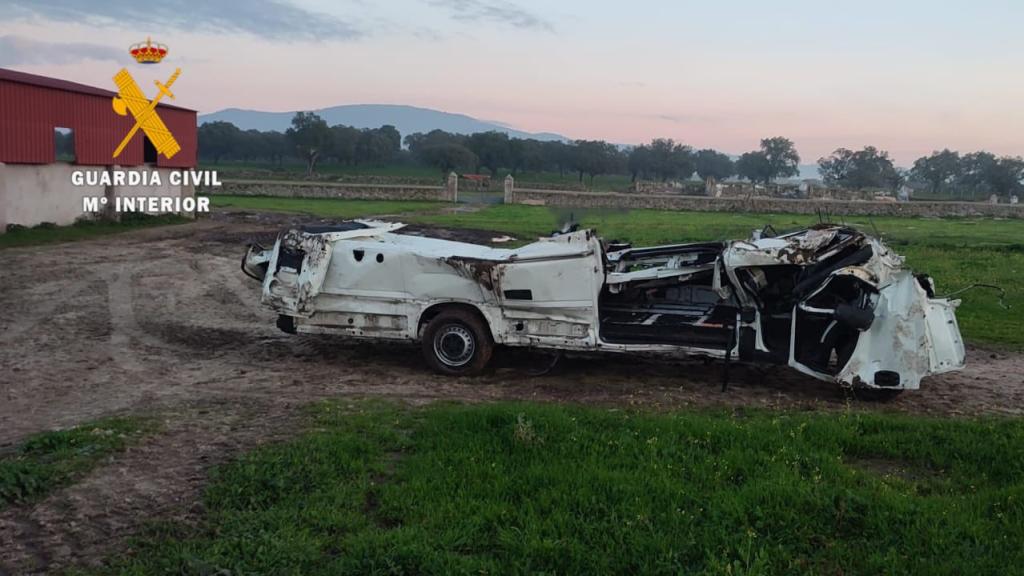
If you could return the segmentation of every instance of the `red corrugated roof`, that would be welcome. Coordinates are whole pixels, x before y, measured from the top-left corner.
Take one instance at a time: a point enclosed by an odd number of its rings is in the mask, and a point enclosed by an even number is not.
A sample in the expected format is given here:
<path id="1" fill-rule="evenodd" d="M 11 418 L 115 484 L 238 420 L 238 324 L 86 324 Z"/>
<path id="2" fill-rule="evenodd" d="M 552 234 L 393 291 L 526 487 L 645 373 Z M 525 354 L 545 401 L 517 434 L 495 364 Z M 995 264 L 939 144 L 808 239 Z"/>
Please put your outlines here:
<path id="1" fill-rule="evenodd" d="M 36 86 L 110 98 L 117 96 L 116 92 L 69 81 L 32 74 L 8 69 L 0 68 L 0 81 L 4 80 Z M 156 105 L 160 108 L 175 109 L 193 112 L 197 111 L 161 102 Z"/>

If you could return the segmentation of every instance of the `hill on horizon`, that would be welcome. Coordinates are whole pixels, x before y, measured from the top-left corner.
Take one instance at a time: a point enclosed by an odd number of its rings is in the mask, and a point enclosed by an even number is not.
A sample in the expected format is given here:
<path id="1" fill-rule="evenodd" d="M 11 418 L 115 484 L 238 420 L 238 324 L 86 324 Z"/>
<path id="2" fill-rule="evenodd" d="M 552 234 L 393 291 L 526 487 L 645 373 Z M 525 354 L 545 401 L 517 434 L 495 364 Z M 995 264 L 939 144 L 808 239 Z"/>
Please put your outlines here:
<path id="1" fill-rule="evenodd" d="M 461 134 L 490 131 L 500 131 L 517 138 L 533 138 L 544 141 L 559 140 L 570 140 L 564 136 L 553 133 L 533 133 L 517 130 L 501 123 L 481 120 L 465 115 L 418 107 L 402 105 L 361 104 L 357 105 L 344 105 L 312 110 L 330 125 L 345 125 L 357 128 L 376 128 L 388 124 L 395 126 L 403 136 L 419 132 L 428 132 L 435 129 Z M 197 117 L 199 124 L 216 121 L 228 121 L 243 130 L 256 129 L 262 131 L 274 130 L 283 132 L 290 127 L 291 119 L 297 111 L 273 112 L 229 108 Z"/>

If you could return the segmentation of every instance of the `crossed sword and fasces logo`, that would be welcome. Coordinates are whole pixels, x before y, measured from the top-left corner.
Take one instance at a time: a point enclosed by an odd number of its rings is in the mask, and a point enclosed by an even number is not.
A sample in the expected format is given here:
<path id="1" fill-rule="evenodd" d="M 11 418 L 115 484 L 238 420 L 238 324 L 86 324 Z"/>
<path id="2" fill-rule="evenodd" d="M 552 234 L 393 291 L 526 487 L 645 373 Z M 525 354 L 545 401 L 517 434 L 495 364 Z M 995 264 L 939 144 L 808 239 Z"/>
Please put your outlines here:
<path id="1" fill-rule="evenodd" d="M 119 90 L 118 96 L 112 99 L 113 110 L 119 115 L 124 116 L 130 112 L 136 122 L 113 153 L 113 158 L 117 158 L 136 133 L 141 128 L 157 151 L 170 160 L 180 150 L 180 146 L 156 112 L 156 106 L 164 95 L 175 98 L 170 88 L 181 73 L 180 67 L 175 71 L 165 84 L 158 81 L 153 81 L 159 90 L 151 102 L 145 96 L 127 69 L 123 69 L 112 78 Z"/>

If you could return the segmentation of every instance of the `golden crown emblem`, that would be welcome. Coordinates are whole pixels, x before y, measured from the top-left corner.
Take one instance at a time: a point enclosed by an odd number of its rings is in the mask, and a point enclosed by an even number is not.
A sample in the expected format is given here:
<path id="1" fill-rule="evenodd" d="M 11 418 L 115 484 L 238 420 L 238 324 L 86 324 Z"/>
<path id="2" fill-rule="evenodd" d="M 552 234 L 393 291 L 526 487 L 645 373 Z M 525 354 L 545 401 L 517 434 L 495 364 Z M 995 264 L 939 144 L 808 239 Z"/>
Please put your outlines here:
<path id="1" fill-rule="evenodd" d="M 133 45 L 129 48 L 130 53 L 137 62 L 143 64 L 155 64 L 160 62 L 168 53 L 168 49 L 166 45 L 157 43 L 153 43 L 148 36 L 147 40 Z"/>

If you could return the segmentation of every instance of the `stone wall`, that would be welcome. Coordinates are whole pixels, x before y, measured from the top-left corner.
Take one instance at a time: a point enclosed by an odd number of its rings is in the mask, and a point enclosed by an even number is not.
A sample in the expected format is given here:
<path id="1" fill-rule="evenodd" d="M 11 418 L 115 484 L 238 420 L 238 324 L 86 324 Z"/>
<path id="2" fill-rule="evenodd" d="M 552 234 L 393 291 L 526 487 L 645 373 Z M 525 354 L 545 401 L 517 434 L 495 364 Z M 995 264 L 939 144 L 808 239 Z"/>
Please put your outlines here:
<path id="1" fill-rule="evenodd" d="M 204 188 L 196 191 L 213 194 L 224 194 L 248 196 L 265 196 L 311 198 L 324 198 L 385 200 L 455 201 L 457 192 L 457 185 L 438 186 L 340 183 L 334 182 L 275 181 L 261 180 L 222 180 L 222 186 L 215 188 Z"/>
<path id="2" fill-rule="evenodd" d="M 688 195 L 711 195 L 707 188 L 707 183 L 700 181 L 667 181 L 667 182 L 644 180 L 636 180 L 632 184 L 628 192 L 632 193 L 647 194 L 665 194 Z M 719 188 L 723 184 L 718 184 Z M 524 188 L 529 188 L 529 186 L 524 186 Z"/>
<path id="3" fill-rule="evenodd" d="M 755 197 L 801 199 L 817 199 L 869 201 L 882 197 L 895 197 L 894 192 L 876 189 L 862 190 L 855 190 L 825 186 L 819 183 L 810 181 L 774 183 L 768 185 L 734 181 L 720 182 L 707 181 L 703 182 L 686 181 L 682 182 L 668 182 L 636 181 L 628 192 L 646 194 L 671 194 L 691 196 L 710 196 L 718 198 L 751 198 Z M 535 187 L 527 185 L 523 188 L 540 189 L 547 189 L 550 187 Z M 565 191 L 575 191 L 571 187 Z"/>
<path id="4" fill-rule="evenodd" d="M 773 198 L 717 198 L 705 196 L 687 196 L 671 194 L 628 194 L 537 190 L 513 188 L 506 196 L 506 203 L 586 208 L 646 209 L 695 211 L 816 214 L 820 212 L 835 215 L 907 216 L 928 217 L 975 216 L 1009 218 L 1024 218 L 1024 205 L 998 204 L 967 202 L 945 202 L 923 201 L 904 202 L 816 200 Z"/>

